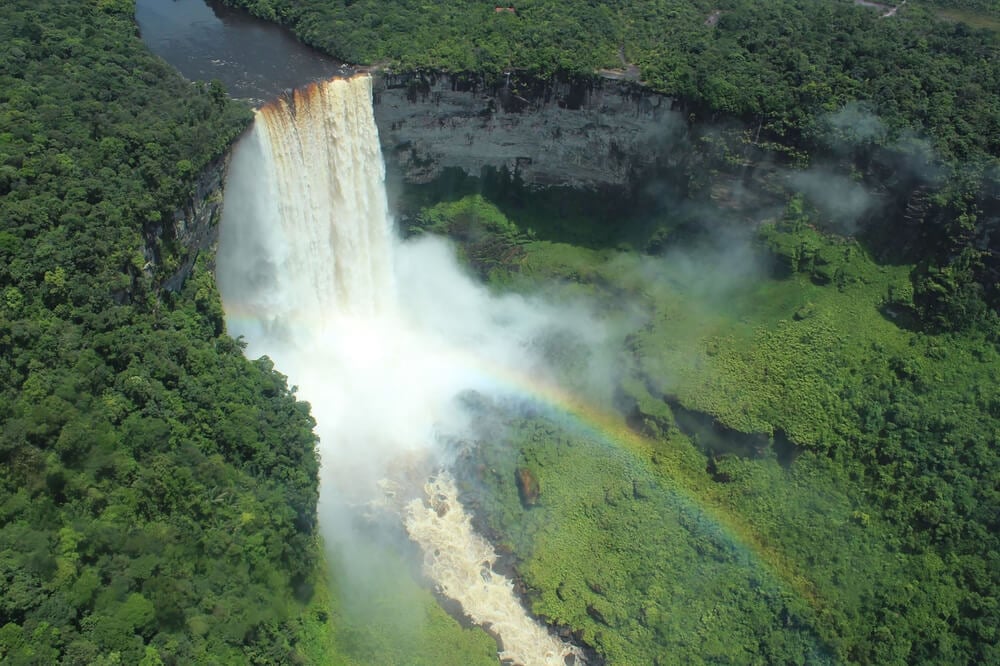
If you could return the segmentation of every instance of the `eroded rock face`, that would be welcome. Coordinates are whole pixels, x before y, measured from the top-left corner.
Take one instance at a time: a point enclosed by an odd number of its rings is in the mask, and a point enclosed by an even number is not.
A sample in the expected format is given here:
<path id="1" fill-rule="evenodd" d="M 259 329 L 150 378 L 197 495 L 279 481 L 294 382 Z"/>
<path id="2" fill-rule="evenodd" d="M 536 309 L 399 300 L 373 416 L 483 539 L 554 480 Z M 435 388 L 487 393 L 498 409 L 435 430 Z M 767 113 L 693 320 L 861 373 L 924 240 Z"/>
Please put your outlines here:
<path id="1" fill-rule="evenodd" d="M 213 251 L 218 239 L 218 226 L 222 211 L 224 182 L 229 160 L 229 152 L 206 166 L 201 173 L 192 194 L 183 202 L 166 225 L 160 224 L 146 231 L 144 254 L 147 261 L 146 270 L 149 275 L 153 275 L 154 269 L 166 266 L 161 254 L 164 247 L 169 246 L 176 254 L 169 266 L 170 273 L 161 281 L 162 288 L 169 291 L 179 291 L 190 274 L 199 255 L 204 250 Z"/>
<path id="2" fill-rule="evenodd" d="M 595 189 L 627 187 L 668 152 L 668 147 L 687 130 L 682 115 L 672 109 L 672 99 L 646 91 L 631 82 L 606 79 L 582 82 L 552 81 L 518 81 L 509 77 L 491 85 L 473 77 L 436 74 L 377 75 L 374 88 L 375 115 L 386 159 L 400 166 L 408 183 L 429 183 L 446 168 L 457 168 L 477 177 L 484 167 L 505 168 L 529 186 L 559 185 Z"/>

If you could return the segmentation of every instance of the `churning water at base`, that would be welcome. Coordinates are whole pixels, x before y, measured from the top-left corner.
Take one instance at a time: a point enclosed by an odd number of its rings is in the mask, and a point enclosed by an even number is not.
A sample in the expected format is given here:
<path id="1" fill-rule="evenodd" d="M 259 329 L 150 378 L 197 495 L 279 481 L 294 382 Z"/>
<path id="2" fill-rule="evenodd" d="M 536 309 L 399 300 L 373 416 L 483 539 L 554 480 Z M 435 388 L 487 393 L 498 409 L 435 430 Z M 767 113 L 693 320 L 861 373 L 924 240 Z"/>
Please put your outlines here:
<path id="1" fill-rule="evenodd" d="M 424 550 L 424 568 L 442 593 L 458 601 L 471 619 L 489 629 L 502 643 L 501 657 L 523 665 L 560 664 L 579 651 L 553 636 L 527 614 L 514 595 L 512 583 L 490 569 L 496 557 L 491 546 L 474 532 L 449 476 L 442 471 L 453 454 L 446 443 L 468 435 L 471 423 L 458 397 L 469 390 L 490 394 L 504 390 L 503 375 L 537 376 L 544 371 L 538 341 L 554 331 L 580 329 L 580 319 L 571 311 L 550 312 L 518 297 L 494 298 L 460 272 L 449 246 L 437 238 L 402 244 L 393 237 L 384 188 L 384 169 L 371 107 L 371 78 L 358 77 L 312 85 L 259 110 L 252 132 L 236 146 L 229 171 L 216 272 L 231 335 L 245 337 L 248 357 L 269 355 L 311 405 L 318 424 L 322 465 L 320 519 L 325 538 L 349 557 L 351 526 L 365 507 L 393 504 L 410 537 Z M 397 488 L 386 503 L 386 485 Z"/>
<path id="2" fill-rule="evenodd" d="M 498 556 L 490 543 L 474 531 L 470 518 L 459 503 L 454 480 L 445 472 L 426 482 L 426 499 L 412 499 L 406 507 L 406 528 L 412 539 L 421 546 L 424 553 L 424 569 L 436 583 L 443 594 L 459 602 L 469 617 L 478 624 L 487 628 L 502 641 L 501 657 L 525 664 L 562 664 L 566 655 L 573 653 L 568 646 L 552 637 L 546 629 L 528 616 L 514 592 L 512 581 L 492 570 Z"/>

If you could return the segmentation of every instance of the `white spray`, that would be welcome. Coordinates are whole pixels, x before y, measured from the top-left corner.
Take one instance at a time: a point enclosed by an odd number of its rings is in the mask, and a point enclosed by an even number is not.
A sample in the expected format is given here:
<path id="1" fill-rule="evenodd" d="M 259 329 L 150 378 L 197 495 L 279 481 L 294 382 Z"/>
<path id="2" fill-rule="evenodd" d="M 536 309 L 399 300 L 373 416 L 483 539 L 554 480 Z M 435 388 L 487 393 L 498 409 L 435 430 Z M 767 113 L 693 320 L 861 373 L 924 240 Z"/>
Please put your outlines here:
<path id="1" fill-rule="evenodd" d="M 439 442 L 469 432 L 467 417 L 457 398 L 464 390 L 491 392 L 502 390 L 489 366 L 528 376 L 545 371 L 532 348 L 539 335 L 557 328 L 581 330 L 582 316 L 566 310 L 554 313 L 517 297 L 494 298 L 466 277 L 456 265 L 449 245 L 436 238 L 401 244 L 393 238 L 384 187 L 384 169 L 372 112 L 369 76 L 312 85 L 260 110 L 251 133 L 237 145 L 230 167 L 216 272 L 231 334 L 245 336 L 248 356 L 269 355 L 311 405 L 318 424 L 322 465 L 320 519 L 327 542 L 343 543 L 352 511 L 385 499 L 385 486 L 416 488 L 394 500 L 409 535 L 425 551 L 425 570 L 442 593 L 460 602 L 465 613 L 500 638 L 502 658 L 521 664 L 560 664 L 577 650 L 554 637 L 527 614 L 514 595 L 512 583 L 490 569 L 497 555 L 473 530 L 446 472 L 423 484 L 448 459 Z"/>

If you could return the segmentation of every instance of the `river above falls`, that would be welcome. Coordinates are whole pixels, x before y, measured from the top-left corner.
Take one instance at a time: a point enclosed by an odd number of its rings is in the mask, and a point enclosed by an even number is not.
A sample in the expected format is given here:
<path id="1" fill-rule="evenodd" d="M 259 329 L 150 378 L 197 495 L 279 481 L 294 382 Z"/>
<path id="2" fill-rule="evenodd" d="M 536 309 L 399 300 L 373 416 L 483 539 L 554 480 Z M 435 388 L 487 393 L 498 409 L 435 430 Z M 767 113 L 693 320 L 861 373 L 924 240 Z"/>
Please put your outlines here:
<path id="1" fill-rule="evenodd" d="M 136 0 L 136 18 L 142 39 L 149 49 L 179 70 L 183 76 L 194 81 L 219 80 L 232 97 L 246 101 L 257 106 L 280 95 L 285 90 L 302 86 L 310 82 L 350 72 L 343 64 L 298 41 L 288 30 L 212 0 Z"/>

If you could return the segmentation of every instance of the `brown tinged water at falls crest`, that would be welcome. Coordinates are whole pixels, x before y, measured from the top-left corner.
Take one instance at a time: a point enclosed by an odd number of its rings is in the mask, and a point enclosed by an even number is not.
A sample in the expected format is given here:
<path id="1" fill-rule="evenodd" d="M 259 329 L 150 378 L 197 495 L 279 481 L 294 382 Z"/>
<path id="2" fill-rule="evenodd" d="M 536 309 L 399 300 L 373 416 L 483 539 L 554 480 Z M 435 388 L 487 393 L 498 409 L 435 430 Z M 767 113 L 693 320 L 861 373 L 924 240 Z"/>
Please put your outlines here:
<path id="1" fill-rule="evenodd" d="M 306 311 L 291 313 L 292 318 L 327 313 L 336 321 L 344 312 L 372 316 L 394 306 L 391 261 L 391 227 L 384 185 L 384 168 L 371 107 L 371 79 L 366 75 L 311 84 L 262 107 L 258 112 L 258 125 L 270 154 L 278 184 L 277 214 L 284 232 L 297 240 L 286 245 L 293 254 L 286 258 L 291 268 L 309 283 L 300 285 L 295 303 Z"/>
<path id="2" fill-rule="evenodd" d="M 253 128 L 235 148 L 228 177 L 216 272 L 231 335 L 245 337 L 248 357 L 269 356 L 311 406 L 320 438 L 321 474 L 320 524 L 325 538 L 349 554 L 350 544 L 342 526 L 358 522 L 364 507 L 381 506 L 423 551 L 423 569 L 441 594 L 458 602 L 467 616 L 497 638 L 501 660 L 526 666 L 582 663 L 579 649 L 560 640 L 525 610 L 508 579 L 492 570 L 497 555 L 490 544 L 475 532 L 448 472 L 447 438 L 467 431 L 470 421 L 458 398 L 465 391 L 489 392 L 496 387 L 473 360 L 479 355 L 524 371 L 537 367 L 526 342 L 550 321 L 522 299 L 497 299 L 459 270 L 448 244 L 433 238 L 405 244 L 394 236 L 384 188 L 384 167 L 373 116 L 371 78 L 363 75 L 313 84 L 271 102 L 258 110 Z M 386 503 L 385 484 L 402 486 L 415 476 L 426 482 Z"/>

